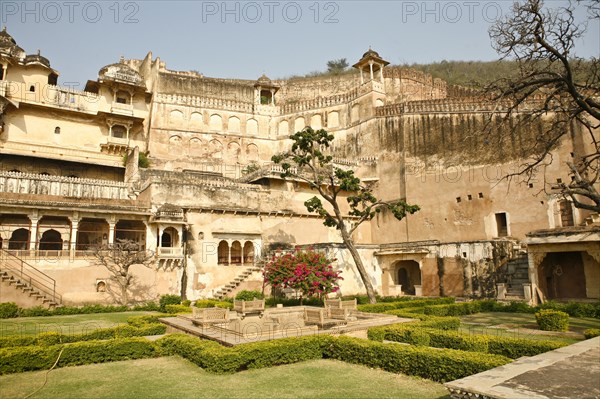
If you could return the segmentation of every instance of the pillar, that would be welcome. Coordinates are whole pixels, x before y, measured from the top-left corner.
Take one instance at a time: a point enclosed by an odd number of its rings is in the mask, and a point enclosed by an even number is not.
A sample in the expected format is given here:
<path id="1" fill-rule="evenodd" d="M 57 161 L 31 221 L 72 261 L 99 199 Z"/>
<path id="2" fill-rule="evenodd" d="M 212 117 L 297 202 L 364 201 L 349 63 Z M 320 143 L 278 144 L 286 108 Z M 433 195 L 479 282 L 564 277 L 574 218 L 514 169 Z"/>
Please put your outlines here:
<path id="1" fill-rule="evenodd" d="M 230 240 L 228 240 L 228 266 L 232 265 L 231 264 L 231 255 L 232 241 Z"/>
<path id="2" fill-rule="evenodd" d="M 37 218 L 31 218 L 31 226 L 30 233 L 29 248 L 30 250 L 34 250 L 36 249 L 37 237 L 38 225 L 39 219 Z"/>
<path id="3" fill-rule="evenodd" d="M 77 219 L 73 218 L 72 220 L 71 218 L 71 224 L 70 243 L 69 248 L 71 257 L 75 255 L 77 236 L 79 219 Z"/>
<path id="4" fill-rule="evenodd" d="M 271 105 L 275 105 L 274 99 L 275 91 L 272 87 L 270 90 L 271 94 Z"/>
<path id="5" fill-rule="evenodd" d="M 361 84 L 364 84 L 363 70 L 361 67 L 360 72 L 360 78 Z"/>
<path id="6" fill-rule="evenodd" d="M 383 70 L 383 65 L 380 65 L 380 81 L 383 85 L 384 81 Z"/>
<path id="7" fill-rule="evenodd" d="M 370 80 L 373 81 L 374 79 L 373 66 L 373 62 L 371 61 L 369 62 L 370 74 Z"/>
<path id="8" fill-rule="evenodd" d="M 108 245 L 112 245 L 114 244 L 115 232 L 115 228 L 116 224 L 115 221 L 109 221 L 109 228 L 108 241 Z"/>

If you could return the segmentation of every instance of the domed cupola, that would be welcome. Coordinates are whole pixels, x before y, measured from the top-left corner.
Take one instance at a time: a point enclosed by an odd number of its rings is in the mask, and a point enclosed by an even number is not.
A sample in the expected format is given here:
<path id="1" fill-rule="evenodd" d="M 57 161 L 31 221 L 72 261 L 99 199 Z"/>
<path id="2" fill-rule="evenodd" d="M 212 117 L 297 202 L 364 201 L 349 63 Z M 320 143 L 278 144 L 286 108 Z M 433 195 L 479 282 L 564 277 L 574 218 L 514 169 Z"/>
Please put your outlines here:
<path id="1" fill-rule="evenodd" d="M 124 59 L 122 57 L 119 63 L 111 64 L 104 67 L 98 73 L 100 81 L 111 81 L 137 86 L 145 86 L 141 75 L 134 69 L 125 63 Z"/>
<path id="2" fill-rule="evenodd" d="M 50 68 L 50 61 L 45 57 L 41 56 L 40 51 L 39 49 L 37 53 L 38 54 L 35 54 L 27 55 L 24 60 L 25 65 L 29 66 L 30 65 L 41 65 L 45 67 Z"/>
<path id="3" fill-rule="evenodd" d="M 368 81 L 378 81 L 382 83 L 384 82 L 383 75 L 383 68 L 389 64 L 389 62 L 381 58 L 379 54 L 375 51 L 369 48 L 369 50 L 363 54 L 362 58 L 355 64 L 352 66 L 360 70 L 361 83 Z"/>
<path id="4" fill-rule="evenodd" d="M 9 56 L 7 57 L 15 58 L 19 59 L 23 57 L 25 53 L 23 49 L 17 45 L 13 37 L 6 31 L 6 26 L 0 32 L 0 55 Z"/>
<path id="5" fill-rule="evenodd" d="M 259 77 L 254 85 L 255 89 L 256 104 L 269 105 L 275 105 L 275 93 L 279 90 L 279 86 L 273 83 L 271 79 L 269 78 L 263 73 L 261 77 Z"/>

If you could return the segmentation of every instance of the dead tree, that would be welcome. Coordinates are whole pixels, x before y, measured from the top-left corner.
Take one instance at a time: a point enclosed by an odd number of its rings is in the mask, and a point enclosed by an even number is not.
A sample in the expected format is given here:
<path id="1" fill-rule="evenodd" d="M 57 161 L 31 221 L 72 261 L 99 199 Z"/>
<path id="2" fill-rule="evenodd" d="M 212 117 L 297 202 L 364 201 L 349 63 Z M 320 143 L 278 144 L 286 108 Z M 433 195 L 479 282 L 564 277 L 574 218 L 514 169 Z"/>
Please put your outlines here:
<path id="1" fill-rule="evenodd" d="M 151 268 L 155 260 L 155 254 L 142 248 L 140 244 L 130 240 L 117 239 L 116 243 L 103 246 L 96 249 L 93 255 L 96 259 L 96 263 L 106 268 L 111 274 L 109 280 L 115 284 L 119 291 L 110 291 L 114 298 L 119 304 L 126 305 L 130 305 L 130 290 L 134 284 L 135 278 L 130 269 L 137 264 L 147 268 Z"/>
<path id="2" fill-rule="evenodd" d="M 493 45 L 503 60 L 514 60 L 518 67 L 513 76 L 501 78 L 487 87 L 486 92 L 496 103 L 499 111 L 504 113 L 505 121 L 513 126 L 520 123 L 541 126 L 534 141 L 528 144 L 525 152 L 529 154 L 516 171 L 506 177 L 525 176 L 529 179 L 533 178 L 538 170 L 542 169 L 553 161 L 552 154 L 565 138 L 571 137 L 581 143 L 582 150 L 576 150 L 572 159 L 566 162 L 572 181 L 545 184 L 547 192 L 558 194 L 571 201 L 578 208 L 600 212 L 600 194 L 598 190 L 600 167 L 600 150 L 598 139 L 600 124 L 600 62 L 598 58 L 585 59 L 578 57 L 575 51 L 575 43 L 584 36 L 588 22 L 597 21 L 600 16 L 600 6 L 598 0 L 578 1 L 563 7 L 546 8 L 541 0 L 526 0 L 514 4 L 511 12 L 495 23 L 489 30 Z M 578 24 L 575 16 L 576 4 L 587 6 L 587 21 Z"/>

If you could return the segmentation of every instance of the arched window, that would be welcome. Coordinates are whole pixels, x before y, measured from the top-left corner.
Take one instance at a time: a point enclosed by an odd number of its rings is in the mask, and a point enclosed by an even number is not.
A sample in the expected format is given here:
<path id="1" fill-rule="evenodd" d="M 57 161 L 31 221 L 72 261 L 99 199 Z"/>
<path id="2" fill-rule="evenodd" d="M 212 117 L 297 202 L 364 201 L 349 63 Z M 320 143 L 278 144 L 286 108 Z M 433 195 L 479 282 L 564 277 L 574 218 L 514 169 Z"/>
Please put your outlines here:
<path id="1" fill-rule="evenodd" d="M 57 126 L 56 128 L 55 126 L 54 133 L 56 134 L 60 134 L 61 132 L 61 128 Z"/>
<path id="2" fill-rule="evenodd" d="M 35 92 L 35 86 L 33 85 L 31 85 L 29 89 L 30 92 Z"/>
<path id="3" fill-rule="evenodd" d="M 243 251 L 243 263 L 246 264 L 254 264 L 254 259 L 255 255 L 253 242 L 249 241 L 244 244 Z"/>

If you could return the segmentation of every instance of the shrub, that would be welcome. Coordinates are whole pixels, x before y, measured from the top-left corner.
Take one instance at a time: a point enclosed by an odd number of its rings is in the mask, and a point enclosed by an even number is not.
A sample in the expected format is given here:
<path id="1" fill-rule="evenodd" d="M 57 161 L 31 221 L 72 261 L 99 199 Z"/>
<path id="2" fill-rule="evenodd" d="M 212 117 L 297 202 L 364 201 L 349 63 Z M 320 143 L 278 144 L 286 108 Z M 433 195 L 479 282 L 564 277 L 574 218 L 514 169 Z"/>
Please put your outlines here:
<path id="1" fill-rule="evenodd" d="M 262 299 L 264 298 L 264 294 L 260 291 L 256 290 L 243 290 L 239 292 L 238 292 L 235 297 L 236 300 L 241 300 L 250 301 L 256 299 Z"/>
<path id="2" fill-rule="evenodd" d="M 187 300 L 183 300 L 181 303 L 182 305 L 187 306 L 189 306 L 187 307 L 191 306 L 191 300 L 185 299 Z"/>
<path id="3" fill-rule="evenodd" d="M 454 303 L 455 304 L 437 305 L 425 306 L 424 313 L 428 315 L 441 316 L 457 316 L 478 313 L 481 311 L 481 304 L 477 301 L 473 301 L 474 302 Z"/>
<path id="4" fill-rule="evenodd" d="M 159 300 L 159 307 L 160 311 L 165 312 L 166 310 L 166 305 L 177 305 L 181 304 L 181 297 L 178 295 L 174 295 L 168 294 L 166 295 L 162 295 Z"/>
<path id="5" fill-rule="evenodd" d="M 48 309 L 44 307 L 40 306 L 35 306 L 35 307 L 24 309 L 20 309 L 19 314 L 20 317 L 30 317 L 51 316 L 52 312 Z"/>
<path id="6" fill-rule="evenodd" d="M 310 298 L 304 298 L 301 304 L 301 300 L 296 298 L 286 298 L 270 297 L 265 300 L 265 305 L 269 307 L 275 307 L 277 304 L 281 304 L 286 307 L 293 306 L 298 306 L 302 305 L 309 306 L 323 306 L 323 303 L 321 299 L 316 297 Z"/>
<path id="7" fill-rule="evenodd" d="M 19 316 L 19 307 L 13 302 L 7 302 L 5 303 L 0 303 L 0 319 L 14 318 Z"/>
<path id="8" fill-rule="evenodd" d="M 263 270 L 264 280 L 268 284 L 275 289 L 291 288 L 302 293 L 302 297 L 322 297 L 328 294 L 339 291 L 339 280 L 343 280 L 340 270 L 334 270 L 332 263 L 336 260 L 329 258 L 323 253 L 312 250 L 303 250 L 296 248 L 293 253 L 279 254 L 274 255 L 265 265 Z"/>
<path id="9" fill-rule="evenodd" d="M 158 353 L 153 342 L 143 338 L 123 338 L 101 341 L 76 342 L 71 344 L 46 346 L 25 346 L 0 349 L 0 375 L 35 370 L 49 369 L 58 358 L 62 349 L 57 367 L 71 366 L 122 360 L 128 360 L 155 357 Z"/>
<path id="10" fill-rule="evenodd" d="M 231 309 L 233 305 L 230 302 L 214 300 L 199 300 L 195 302 L 194 306 L 198 308 L 218 307 L 223 308 L 227 308 Z"/>
<path id="11" fill-rule="evenodd" d="M 567 331 L 569 323 L 569 315 L 563 312 L 549 309 L 545 309 L 535 313 L 536 321 L 540 329 L 546 331 Z"/>
<path id="12" fill-rule="evenodd" d="M 584 331 L 584 336 L 586 339 L 590 339 L 595 337 L 600 336 L 600 329 L 588 329 Z"/>
<path id="13" fill-rule="evenodd" d="M 187 306 L 180 304 L 169 304 L 165 306 L 165 311 L 170 314 L 183 313 L 192 313 L 192 309 L 188 306 Z"/>
<path id="14" fill-rule="evenodd" d="M 135 311 L 160 311 L 160 306 L 155 302 L 148 302 L 144 304 L 138 304 L 133 307 L 134 312 Z"/>

